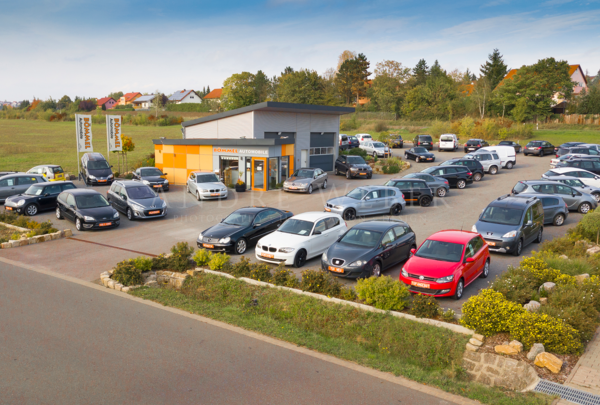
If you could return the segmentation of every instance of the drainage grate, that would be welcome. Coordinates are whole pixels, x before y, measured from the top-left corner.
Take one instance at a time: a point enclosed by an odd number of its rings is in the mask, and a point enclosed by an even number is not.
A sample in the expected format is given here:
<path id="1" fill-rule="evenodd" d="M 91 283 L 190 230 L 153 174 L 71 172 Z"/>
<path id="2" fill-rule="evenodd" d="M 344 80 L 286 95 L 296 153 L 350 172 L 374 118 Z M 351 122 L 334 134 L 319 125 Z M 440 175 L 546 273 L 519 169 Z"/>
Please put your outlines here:
<path id="1" fill-rule="evenodd" d="M 552 395 L 557 395 L 564 399 L 580 405 L 600 405 L 600 396 L 591 394 L 583 391 L 565 386 L 545 380 L 540 380 L 534 390 L 535 391 Z"/>

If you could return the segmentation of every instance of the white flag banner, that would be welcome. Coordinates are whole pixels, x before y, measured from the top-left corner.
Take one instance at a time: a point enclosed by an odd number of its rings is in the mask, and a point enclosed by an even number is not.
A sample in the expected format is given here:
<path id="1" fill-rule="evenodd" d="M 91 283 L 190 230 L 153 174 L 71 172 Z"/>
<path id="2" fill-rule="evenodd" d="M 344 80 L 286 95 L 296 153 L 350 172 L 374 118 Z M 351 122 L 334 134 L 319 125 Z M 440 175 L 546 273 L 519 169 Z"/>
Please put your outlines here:
<path id="1" fill-rule="evenodd" d="M 122 123 L 122 117 L 119 115 L 106 115 L 107 129 L 107 139 L 109 147 L 109 152 L 116 151 L 122 151 L 121 127 Z"/>
<path id="2" fill-rule="evenodd" d="M 75 118 L 76 120 L 77 142 L 78 148 L 78 152 L 93 152 L 92 139 L 92 115 L 84 115 L 76 114 Z"/>

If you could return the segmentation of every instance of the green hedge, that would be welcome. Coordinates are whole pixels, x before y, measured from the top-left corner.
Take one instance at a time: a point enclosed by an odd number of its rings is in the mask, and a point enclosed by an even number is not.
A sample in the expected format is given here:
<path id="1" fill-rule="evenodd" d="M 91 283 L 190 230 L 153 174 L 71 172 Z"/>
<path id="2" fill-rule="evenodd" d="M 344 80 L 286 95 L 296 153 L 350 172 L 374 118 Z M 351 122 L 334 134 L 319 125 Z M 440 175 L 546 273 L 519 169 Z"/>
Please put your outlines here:
<path id="1" fill-rule="evenodd" d="M 210 105 L 207 103 L 186 103 L 176 104 L 166 104 L 166 111 L 189 112 L 210 112 Z"/>

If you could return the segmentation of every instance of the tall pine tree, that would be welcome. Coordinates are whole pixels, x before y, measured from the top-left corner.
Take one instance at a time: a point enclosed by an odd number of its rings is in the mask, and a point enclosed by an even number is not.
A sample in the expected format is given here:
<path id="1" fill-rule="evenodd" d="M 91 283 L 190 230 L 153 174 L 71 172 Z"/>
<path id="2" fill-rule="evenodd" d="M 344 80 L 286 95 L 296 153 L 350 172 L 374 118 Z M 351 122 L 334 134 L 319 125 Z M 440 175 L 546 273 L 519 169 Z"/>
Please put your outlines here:
<path id="1" fill-rule="evenodd" d="M 420 85 L 425 83 L 428 75 L 429 75 L 429 68 L 425 60 L 426 59 L 420 59 L 414 69 L 413 70 L 413 74 L 416 81 L 416 85 Z"/>
<path id="2" fill-rule="evenodd" d="M 506 75 L 508 72 L 508 66 L 504 63 L 503 58 L 498 49 L 494 49 L 492 54 L 488 55 L 488 61 L 485 62 L 485 64 L 481 65 L 480 71 L 482 76 L 487 78 L 492 89 L 494 89 Z"/>

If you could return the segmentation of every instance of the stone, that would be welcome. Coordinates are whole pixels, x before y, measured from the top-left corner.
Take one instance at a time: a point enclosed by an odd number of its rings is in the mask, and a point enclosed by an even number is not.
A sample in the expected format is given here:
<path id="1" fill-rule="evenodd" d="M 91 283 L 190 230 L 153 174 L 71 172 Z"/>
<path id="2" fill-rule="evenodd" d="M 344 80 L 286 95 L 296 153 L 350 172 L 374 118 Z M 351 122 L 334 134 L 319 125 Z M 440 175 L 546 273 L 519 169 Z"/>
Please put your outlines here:
<path id="1" fill-rule="evenodd" d="M 18 242 L 20 242 L 19 246 L 25 246 L 29 245 L 29 240 L 27 239 L 22 239 Z"/>
<path id="2" fill-rule="evenodd" d="M 123 284 L 119 283 L 115 283 L 115 290 L 120 291 L 121 291 L 122 287 L 123 289 Z"/>
<path id="3" fill-rule="evenodd" d="M 500 374 L 499 370 L 497 368 L 489 366 L 485 366 L 487 367 L 484 370 L 484 372 L 497 376 L 501 375 Z"/>
<path id="4" fill-rule="evenodd" d="M 102 278 L 102 276 L 106 276 L 109 277 L 110 275 L 106 270 L 104 273 L 103 271 L 100 275 Z"/>
<path id="5" fill-rule="evenodd" d="M 187 274 L 188 274 L 193 277 L 197 275 L 199 272 L 200 271 L 193 269 L 195 270 L 187 270 Z"/>
<path id="6" fill-rule="evenodd" d="M 479 340 L 472 338 L 469 341 L 469 343 L 475 346 L 479 346 L 478 347 L 483 345 L 483 342 Z"/>
<path id="7" fill-rule="evenodd" d="M 102 278 L 101 280 L 103 285 L 106 287 L 108 287 L 108 281 L 110 281 L 110 278 Z"/>
<path id="8" fill-rule="evenodd" d="M 547 298 L 545 297 L 541 297 L 540 300 L 540 304 L 543 305 L 547 304 Z"/>
<path id="9" fill-rule="evenodd" d="M 568 256 L 567 256 L 563 254 L 558 257 L 561 259 L 568 259 Z"/>
<path id="10" fill-rule="evenodd" d="M 108 273 L 112 276 L 114 273 L 114 269 L 110 269 L 109 271 L 108 269 Z"/>
<path id="11" fill-rule="evenodd" d="M 523 306 L 527 311 L 532 312 L 536 312 L 538 311 L 541 304 L 538 302 L 534 300 L 531 301 Z"/>
<path id="12" fill-rule="evenodd" d="M 509 346 L 516 350 L 518 351 L 516 352 L 522 352 L 523 350 L 523 345 L 521 342 L 514 340 L 509 343 Z"/>
<path id="13" fill-rule="evenodd" d="M 490 353 L 484 353 L 482 359 L 482 363 L 490 365 L 495 365 L 497 358 L 500 357 Z"/>
<path id="14" fill-rule="evenodd" d="M 118 284 L 113 280 L 109 280 L 108 283 L 108 287 L 112 289 L 114 289 L 116 284 Z"/>
<path id="15" fill-rule="evenodd" d="M 494 349 L 496 353 L 498 353 L 508 355 L 514 355 L 518 354 L 518 351 L 514 348 L 508 345 L 496 345 Z"/>
<path id="16" fill-rule="evenodd" d="M 52 240 L 52 236 L 51 234 L 42 235 L 44 236 L 44 241 L 50 241 Z"/>
<path id="17" fill-rule="evenodd" d="M 126 293 L 130 291 L 130 287 L 123 287 L 121 290 L 121 291 Z"/>
<path id="18" fill-rule="evenodd" d="M 471 351 L 466 351 L 463 355 L 464 358 L 475 362 L 480 362 L 481 360 L 481 355 L 482 354 Z"/>
<path id="19" fill-rule="evenodd" d="M 582 284 L 584 281 L 589 279 L 590 278 L 589 274 L 585 273 L 587 274 L 582 274 L 575 276 L 575 279 L 578 284 Z"/>
<path id="20" fill-rule="evenodd" d="M 600 246 L 595 246 L 588 248 L 586 252 L 591 255 L 595 254 L 599 252 L 600 252 Z"/>
<path id="21" fill-rule="evenodd" d="M 158 285 L 157 281 L 150 281 L 144 284 L 144 285 L 152 288 L 156 288 L 160 286 Z"/>
<path id="22" fill-rule="evenodd" d="M 61 236 L 60 231 L 55 233 L 50 234 L 52 238 L 52 240 L 56 240 L 60 238 Z"/>
<path id="23" fill-rule="evenodd" d="M 64 237 L 72 237 L 73 235 L 72 230 L 70 229 L 65 229 L 64 232 Z"/>
<path id="24" fill-rule="evenodd" d="M 20 245 L 20 240 L 12 240 L 8 242 L 11 244 L 11 247 L 19 247 Z"/>
<path id="25" fill-rule="evenodd" d="M 484 342 L 484 336 L 480 334 L 473 334 L 473 338 L 482 342 Z"/>
<path id="26" fill-rule="evenodd" d="M 8 242 L 3 243 L 1 245 L 2 249 L 7 249 L 12 247 L 10 243 Z"/>
<path id="27" fill-rule="evenodd" d="M 34 238 L 30 238 L 29 240 L 29 244 L 36 244 L 38 243 L 38 239 Z"/>
<path id="28" fill-rule="evenodd" d="M 463 368 L 467 371 L 472 371 L 475 369 L 476 363 L 473 362 L 463 358 L 463 363 L 462 361 Z"/>
<path id="29" fill-rule="evenodd" d="M 480 374 L 476 381 L 477 381 L 485 385 L 492 386 L 493 386 L 493 384 L 491 379 L 488 375 L 481 373 L 483 374 Z"/>
<path id="30" fill-rule="evenodd" d="M 550 353 L 544 352 L 537 355 L 535 359 L 534 364 L 539 367 L 544 367 L 551 371 L 551 372 L 556 374 L 560 372 L 563 364 L 563 361 L 558 358 Z"/>
<path id="31" fill-rule="evenodd" d="M 538 354 L 545 352 L 545 349 L 543 344 L 539 343 L 535 343 L 531 348 L 527 355 L 527 357 L 530 361 L 534 361 L 536 358 Z"/>
<path id="32" fill-rule="evenodd" d="M 544 282 L 540 288 L 540 291 L 545 290 L 546 292 L 550 292 L 551 290 L 555 288 L 556 284 L 552 282 Z"/>
<path id="33" fill-rule="evenodd" d="M 475 352 L 478 350 L 478 347 L 471 344 L 472 343 L 467 343 L 466 346 L 466 350 L 470 351 Z"/>
<path id="34" fill-rule="evenodd" d="M 25 234 L 21 234 L 20 238 L 21 240 L 26 239 L 27 239 L 27 235 Z"/>

